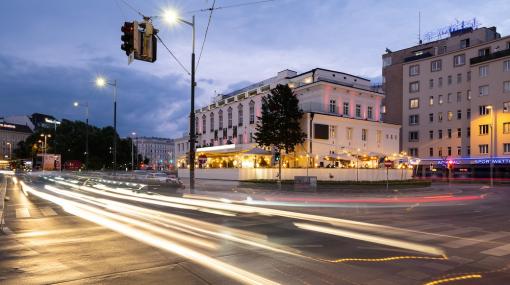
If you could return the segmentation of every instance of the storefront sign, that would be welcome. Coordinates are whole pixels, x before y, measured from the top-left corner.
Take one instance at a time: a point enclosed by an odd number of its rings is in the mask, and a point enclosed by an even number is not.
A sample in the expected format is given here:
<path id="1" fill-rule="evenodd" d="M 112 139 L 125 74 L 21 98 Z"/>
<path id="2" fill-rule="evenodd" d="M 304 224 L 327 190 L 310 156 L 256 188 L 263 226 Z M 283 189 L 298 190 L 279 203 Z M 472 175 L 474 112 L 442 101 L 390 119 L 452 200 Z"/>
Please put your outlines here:
<path id="1" fill-rule="evenodd" d="M 500 158 L 494 158 L 496 159 L 492 159 L 492 163 L 495 164 L 510 164 L 510 158 L 504 158 L 498 159 Z M 489 164 L 491 163 L 491 159 L 478 159 L 474 161 L 474 164 Z"/>

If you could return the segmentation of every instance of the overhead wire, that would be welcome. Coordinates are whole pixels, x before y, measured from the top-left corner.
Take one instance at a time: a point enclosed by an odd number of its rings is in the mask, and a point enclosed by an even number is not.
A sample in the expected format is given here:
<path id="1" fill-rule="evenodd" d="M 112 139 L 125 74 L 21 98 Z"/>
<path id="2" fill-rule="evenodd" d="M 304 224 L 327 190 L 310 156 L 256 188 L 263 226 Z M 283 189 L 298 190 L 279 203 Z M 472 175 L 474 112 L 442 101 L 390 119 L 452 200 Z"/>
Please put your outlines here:
<path id="1" fill-rule="evenodd" d="M 216 0 L 213 0 L 213 3 L 210 9 L 210 11 L 208 21 L 205 32 L 201 47 L 199 55 L 196 66 L 196 70 L 198 70 L 204 48 L 208 33 L 212 17 L 213 12 L 215 9 L 215 4 Z"/>
<path id="2" fill-rule="evenodd" d="M 261 0 L 259 1 L 255 1 L 243 3 L 229 5 L 216 7 L 217 8 L 207 8 L 195 10 L 184 12 L 187 13 L 205 12 L 207 11 L 223 9 L 230 8 L 245 6 L 263 3 L 268 2 L 272 2 L 276 0 Z"/>
<path id="3" fill-rule="evenodd" d="M 188 75 L 192 75 L 191 74 L 181 62 L 167 46 L 159 36 L 160 35 L 155 34 L 156 37 L 166 49 L 174 59 L 182 68 Z"/>

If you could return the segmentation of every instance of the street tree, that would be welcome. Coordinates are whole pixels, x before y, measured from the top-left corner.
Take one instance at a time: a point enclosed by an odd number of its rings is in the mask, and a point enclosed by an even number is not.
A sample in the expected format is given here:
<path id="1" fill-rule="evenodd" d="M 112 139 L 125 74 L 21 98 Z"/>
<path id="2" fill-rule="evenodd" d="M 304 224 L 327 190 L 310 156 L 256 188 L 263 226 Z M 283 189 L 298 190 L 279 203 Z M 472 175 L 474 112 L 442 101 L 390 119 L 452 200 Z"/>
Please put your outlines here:
<path id="1" fill-rule="evenodd" d="M 296 145 L 302 144 L 305 141 L 306 135 L 301 129 L 300 122 L 303 116 L 303 112 L 298 106 L 299 101 L 288 85 L 282 85 L 278 84 L 275 88 L 271 90 L 270 94 L 262 98 L 262 104 L 261 115 L 257 124 L 254 139 L 260 146 L 273 147 L 276 151 L 276 156 L 278 158 L 279 170 L 278 179 L 281 183 L 281 168 L 282 164 L 281 153 L 283 149 L 288 153 L 293 152 Z"/>

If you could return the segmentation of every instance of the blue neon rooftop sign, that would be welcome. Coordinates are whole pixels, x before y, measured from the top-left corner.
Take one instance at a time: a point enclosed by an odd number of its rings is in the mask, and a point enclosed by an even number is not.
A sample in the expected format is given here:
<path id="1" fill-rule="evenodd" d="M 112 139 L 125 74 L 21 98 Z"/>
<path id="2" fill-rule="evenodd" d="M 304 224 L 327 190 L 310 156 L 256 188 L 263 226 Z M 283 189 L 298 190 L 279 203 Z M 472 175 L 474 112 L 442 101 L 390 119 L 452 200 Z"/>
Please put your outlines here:
<path id="1" fill-rule="evenodd" d="M 424 39 L 426 43 L 427 42 L 440 39 L 444 37 L 444 36 L 448 36 L 452 33 L 468 28 L 476 29 L 477 28 L 482 24 L 475 18 L 468 20 L 461 20 L 463 21 L 456 20 L 456 23 L 438 29 L 427 33 L 424 35 Z"/>

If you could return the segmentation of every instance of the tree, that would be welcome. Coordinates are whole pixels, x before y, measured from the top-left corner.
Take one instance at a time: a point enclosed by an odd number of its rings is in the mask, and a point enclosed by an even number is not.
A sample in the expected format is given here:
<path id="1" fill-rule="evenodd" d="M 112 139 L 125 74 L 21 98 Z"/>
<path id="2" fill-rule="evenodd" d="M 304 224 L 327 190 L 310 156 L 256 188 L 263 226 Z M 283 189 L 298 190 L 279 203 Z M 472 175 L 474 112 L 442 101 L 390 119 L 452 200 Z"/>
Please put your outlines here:
<path id="1" fill-rule="evenodd" d="M 281 151 L 284 150 L 288 153 L 294 151 L 295 146 L 301 144 L 305 141 L 306 135 L 301 129 L 300 122 L 303 116 L 303 112 L 298 105 L 299 101 L 288 85 L 277 85 L 268 96 L 262 98 L 262 106 L 261 115 L 257 124 L 254 139 L 261 146 L 273 147 L 277 150 L 279 167 L 279 182 L 281 182 Z"/>

